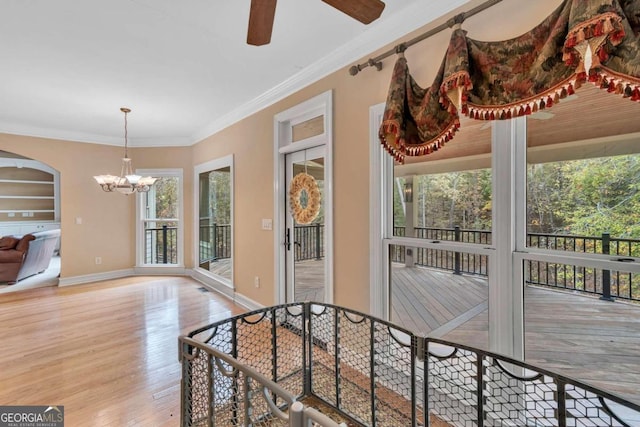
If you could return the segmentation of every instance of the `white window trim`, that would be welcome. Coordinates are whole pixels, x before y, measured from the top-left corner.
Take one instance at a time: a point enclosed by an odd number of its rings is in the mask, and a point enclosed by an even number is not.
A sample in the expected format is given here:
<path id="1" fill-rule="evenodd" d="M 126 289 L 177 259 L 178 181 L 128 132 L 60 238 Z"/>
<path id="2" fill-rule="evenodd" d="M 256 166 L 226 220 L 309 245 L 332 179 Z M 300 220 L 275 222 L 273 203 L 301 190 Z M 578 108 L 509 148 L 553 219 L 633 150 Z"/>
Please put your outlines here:
<path id="1" fill-rule="evenodd" d="M 370 108 L 370 157 L 371 161 L 370 178 L 370 266 L 371 314 L 389 319 L 389 246 L 393 244 L 464 251 L 485 254 L 489 255 L 489 349 L 523 361 L 525 355 L 524 280 L 524 261 L 530 260 L 579 266 L 640 274 L 640 258 L 626 257 L 626 261 L 620 261 L 620 256 L 570 252 L 526 247 L 527 140 L 526 117 L 492 122 L 492 151 L 491 155 L 493 204 L 492 215 L 492 245 L 482 245 L 485 247 L 465 248 L 456 242 L 441 242 L 436 245 L 426 241 L 395 237 L 390 229 L 392 224 L 391 213 L 382 210 L 383 202 L 393 196 L 388 186 L 392 185 L 393 161 L 382 151 L 378 138 L 378 130 L 384 110 L 384 104 L 379 104 Z"/>
<path id="2" fill-rule="evenodd" d="M 389 319 L 390 296 L 388 282 L 384 277 L 385 271 L 387 270 L 389 249 L 388 244 L 382 244 L 383 240 L 389 233 L 383 229 L 388 228 L 389 222 L 387 221 L 389 212 L 382 209 L 382 202 L 389 193 L 390 178 L 389 173 L 393 174 L 393 162 L 383 162 L 384 150 L 378 137 L 379 128 L 382 122 L 385 106 L 385 102 L 370 107 L 369 113 L 370 133 L 370 210 L 370 234 L 370 240 L 369 244 L 370 252 L 370 313 L 374 316 L 384 319 Z"/>
<path id="3" fill-rule="evenodd" d="M 511 268 L 515 246 L 515 232 L 513 220 L 503 222 L 505 215 L 512 219 L 515 203 L 514 191 L 520 183 L 499 188 L 500 180 L 515 174 L 511 157 L 515 156 L 512 149 L 505 151 L 496 149 L 498 144 L 511 144 L 512 140 L 526 135 L 525 121 L 493 122 L 492 141 L 492 188 L 494 204 L 492 223 L 494 236 L 491 246 L 463 243 L 424 240 L 393 236 L 391 203 L 383 203 L 392 199 L 393 160 L 382 150 L 378 136 L 378 129 L 381 122 L 385 103 L 370 107 L 370 271 L 370 314 L 389 320 L 390 316 L 391 295 L 389 289 L 390 274 L 389 269 L 389 249 L 391 245 L 400 245 L 466 252 L 488 256 L 489 268 L 489 325 L 501 325 L 490 329 L 490 349 L 512 357 L 522 357 L 524 353 L 523 342 L 522 291 L 521 282 L 522 268 Z M 506 253 L 507 262 L 497 260 Z M 503 165 L 496 174 L 495 165 Z M 508 142 L 503 141 L 506 134 Z M 499 230 L 497 224 L 502 224 Z"/>
<path id="4" fill-rule="evenodd" d="M 234 190 L 234 154 L 226 156 L 199 164 L 194 167 L 193 183 L 194 181 L 193 202 L 193 270 L 199 280 L 214 287 L 230 297 L 235 291 L 234 281 L 235 245 L 234 239 L 235 233 L 234 208 L 235 203 Z M 215 274 L 199 267 L 199 241 L 200 237 L 199 232 L 199 175 L 204 172 L 216 170 L 225 167 L 230 167 L 230 205 L 231 227 L 231 279 Z"/>
<path id="5" fill-rule="evenodd" d="M 325 179 L 324 186 L 325 208 L 324 214 L 325 222 L 325 270 L 326 302 L 333 303 L 333 275 L 333 127 L 333 95 L 331 89 L 274 116 L 274 219 L 273 223 L 274 239 L 275 268 L 274 277 L 274 303 L 286 303 L 286 253 L 284 244 L 286 223 L 286 214 L 285 201 L 287 190 L 285 186 L 285 155 L 291 153 L 318 146 L 325 146 Z M 295 125 L 321 115 L 324 119 L 323 133 L 297 142 L 292 142 L 292 129 Z"/>
<path id="6" fill-rule="evenodd" d="M 178 218 L 168 219 L 163 219 L 163 221 L 174 221 L 178 223 L 177 238 L 178 258 L 176 264 L 144 264 L 145 236 L 144 223 L 145 219 L 142 211 L 143 205 L 141 198 L 143 194 L 137 194 L 136 201 L 136 272 L 143 274 L 157 274 L 173 273 L 184 274 L 184 207 L 183 192 L 184 181 L 182 168 L 175 168 L 173 169 L 136 169 L 136 174 L 143 176 L 166 177 L 176 177 L 179 181 L 177 198 L 178 202 Z"/>

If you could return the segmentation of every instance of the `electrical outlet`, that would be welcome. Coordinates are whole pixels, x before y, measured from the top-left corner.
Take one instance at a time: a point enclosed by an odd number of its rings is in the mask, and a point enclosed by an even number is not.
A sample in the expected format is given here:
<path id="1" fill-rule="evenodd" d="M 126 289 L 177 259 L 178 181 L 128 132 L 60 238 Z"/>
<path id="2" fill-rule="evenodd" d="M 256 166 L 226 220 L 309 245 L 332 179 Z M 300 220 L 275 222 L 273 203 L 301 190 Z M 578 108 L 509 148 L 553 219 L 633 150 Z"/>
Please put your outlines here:
<path id="1" fill-rule="evenodd" d="M 259 288 L 260 286 L 260 280 L 259 276 L 255 276 L 254 280 L 254 284 L 255 288 Z"/>
<path id="2" fill-rule="evenodd" d="M 100 257 L 95 257 L 95 264 L 98 265 L 102 264 L 102 258 Z"/>

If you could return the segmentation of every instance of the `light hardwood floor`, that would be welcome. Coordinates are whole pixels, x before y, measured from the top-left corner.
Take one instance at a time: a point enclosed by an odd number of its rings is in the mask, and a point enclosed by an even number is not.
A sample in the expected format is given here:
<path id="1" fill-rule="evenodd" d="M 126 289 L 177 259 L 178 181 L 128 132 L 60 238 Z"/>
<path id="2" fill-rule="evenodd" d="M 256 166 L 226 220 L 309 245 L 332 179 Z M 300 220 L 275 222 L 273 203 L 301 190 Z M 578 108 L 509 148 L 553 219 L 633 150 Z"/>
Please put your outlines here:
<path id="1" fill-rule="evenodd" d="M 189 278 L 177 277 L 134 277 L 87 285 L 63 288 L 51 287 L 0 295 L 0 405 L 64 405 L 66 426 L 179 426 L 180 365 L 178 361 L 178 336 L 211 322 L 246 311 L 219 294 L 200 292 L 201 285 Z"/>

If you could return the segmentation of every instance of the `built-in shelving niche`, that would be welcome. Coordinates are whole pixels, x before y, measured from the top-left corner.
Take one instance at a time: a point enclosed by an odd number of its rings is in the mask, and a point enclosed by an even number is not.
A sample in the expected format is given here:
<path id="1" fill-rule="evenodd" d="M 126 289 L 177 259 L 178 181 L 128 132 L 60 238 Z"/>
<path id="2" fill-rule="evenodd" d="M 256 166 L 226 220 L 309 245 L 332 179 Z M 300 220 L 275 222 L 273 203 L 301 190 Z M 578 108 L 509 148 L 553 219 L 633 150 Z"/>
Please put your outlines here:
<path id="1" fill-rule="evenodd" d="M 0 157 L 0 223 L 7 225 L 11 223 L 52 223 L 59 222 L 59 173 L 50 167 L 34 160 L 17 157 Z"/>

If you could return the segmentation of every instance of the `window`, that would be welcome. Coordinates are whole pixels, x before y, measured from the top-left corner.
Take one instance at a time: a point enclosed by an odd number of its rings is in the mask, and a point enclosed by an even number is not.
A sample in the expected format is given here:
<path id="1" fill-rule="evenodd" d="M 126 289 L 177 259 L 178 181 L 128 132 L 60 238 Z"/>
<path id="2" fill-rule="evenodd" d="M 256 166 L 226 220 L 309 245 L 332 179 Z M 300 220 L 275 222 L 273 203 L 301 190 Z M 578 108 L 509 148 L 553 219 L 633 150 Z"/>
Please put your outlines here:
<path id="1" fill-rule="evenodd" d="M 637 103 L 611 96 L 591 85 L 587 85 L 548 111 L 532 115 L 528 120 L 527 150 L 526 248 L 533 251 L 552 251 L 571 252 L 579 256 L 610 255 L 620 258 L 640 257 L 640 145 L 638 141 L 640 107 Z M 608 297 L 640 301 L 640 278 L 636 275 L 618 273 L 603 279 L 606 270 L 529 260 L 525 265 L 529 283 Z"/>
<path id="2" fill-rule="evenodd" d="M 183 265 L 182 243 L 183 239 L 181 219 L 182 215 L 182 170 L 145 170 L 138 172 L 151 175 L 158 178 L 156 182 L 148 192 L 141 193 L 139 197 L 138 222 L 139 235 L 138 266 L 179 266 Z"/>
<path id="3" fill-rule="evenodd" d="M 198 269 L 228 285 L 232 285 L 233 275 L 233 161 L 232 156 L 216 160 L 195 167 L 195 179 L 197 183 L 197 244 L 196 253 Z"/>
<path id="4" fill-rule="evenodd" d="M 488 322 L 488 298 L 489 266 L 488 257 L 483 248 L 471 248 L 469 244 L 489 246 L 492 242 L 492 181 L 491 158 L 491 126 L 485 123 L 464 120 L 454 141 L 428 156 L 405 159 L 407 163 L 394 165 L 387 208 L 394 224 L 386 243 L 388 251 L 388 274 L 382 275 L 389 278 L 389 320 L 416 333 L 455 340 L 460 336 L 469 336 L 473 324 L 469 320 Z M 488 333 L 472 334 L 475 340 L 474 345 L 488 349 Z"/>
<path id="5" fill-rule="evenodd" d="M 640 124 L 637 119 L 640 109 L 638 103 L 609 94 L 591 85 L 586 85 L 548 111 L 532 115 L 527 119 L 526 178 L 525 238 L 517 260 L 523 263 L 524 275 L 520 284 L 524 293 L 525 360 L 535 364 L 553 363 L 555 370 L 634 398 L 638 388 L 636 381 L 612 383 L 603 378 L 633 378 L 638 376 L 637 337 L 627 331 L 627 325 L 637 323 L 640 318 L 640 272 L 637 261 L 640 256 L 640 145 L 638 139 Z M 628 355 L 624 362 L 614 363 L 622 355 Z"/>

